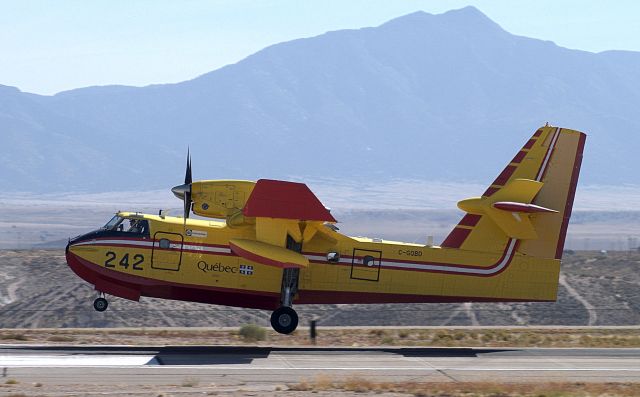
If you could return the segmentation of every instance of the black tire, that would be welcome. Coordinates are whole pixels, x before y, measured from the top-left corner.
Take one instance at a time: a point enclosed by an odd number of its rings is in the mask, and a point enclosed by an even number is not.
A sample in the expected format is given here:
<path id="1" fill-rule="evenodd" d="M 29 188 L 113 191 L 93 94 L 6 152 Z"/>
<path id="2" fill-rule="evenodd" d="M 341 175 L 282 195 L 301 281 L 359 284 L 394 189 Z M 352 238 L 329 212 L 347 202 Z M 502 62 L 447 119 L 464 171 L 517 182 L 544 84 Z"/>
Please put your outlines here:
<path id="1" fill-rule="evenodd" d="M 288 307 L 280 307 L 273 312 L 271 316 L 271 324 L 274 330 L 279 333 L 284 334 L 289 334 L 293 332 L 297 328 L 298 322 L 298 316 L 296 312 L 292 308 Z"/>
<path id="2" fill-rule="evenodd" d="M 106 310 L 108 306 L 108 301 L 104 298 L 100 297 L 96 299 L 95 298 L 93 305 L 94 309 L 99 312 L 102 312 Z"/>

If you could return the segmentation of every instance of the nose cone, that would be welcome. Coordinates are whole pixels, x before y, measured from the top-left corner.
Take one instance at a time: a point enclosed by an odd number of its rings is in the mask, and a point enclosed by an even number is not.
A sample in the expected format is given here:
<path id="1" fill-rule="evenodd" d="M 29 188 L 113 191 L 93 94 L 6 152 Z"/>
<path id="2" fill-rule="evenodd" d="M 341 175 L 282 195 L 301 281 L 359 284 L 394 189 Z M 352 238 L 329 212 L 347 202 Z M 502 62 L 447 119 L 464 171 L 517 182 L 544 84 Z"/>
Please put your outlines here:
<path id="1" fill-rule="evenodd" d="M 71 248 L 72 248 L 77 244 L 82 242 L 91 240 L 99 236 L 100 230 L 97 230 L 84 234 L 71 238 L 69 238 L 68 243 L 65 249 L 65 253 L 67 257 L 67 262 L 69 262 L 69 256 Z"/>
<path id="2" fill-rule="evenodd" d="M 100 237 L 104 234 L 104 230 L 102 229 L 98 229 L 93 231 L 92 231 L 69 239 L 66 249 L 66 251 L 68 251 L 70 247 L 71 247 L 79 243 L 95 239 L 96 238 Z"/>
<path id="3" fill-rule="evenodd" d="M 185 196 L 186 193 L 190 193 L 191 191 L 191 184 L 182 184 L 184 185 L 179 185 L 172 188 L 171 190 L 176 197 L 182 200 L 184 200 Z"/>

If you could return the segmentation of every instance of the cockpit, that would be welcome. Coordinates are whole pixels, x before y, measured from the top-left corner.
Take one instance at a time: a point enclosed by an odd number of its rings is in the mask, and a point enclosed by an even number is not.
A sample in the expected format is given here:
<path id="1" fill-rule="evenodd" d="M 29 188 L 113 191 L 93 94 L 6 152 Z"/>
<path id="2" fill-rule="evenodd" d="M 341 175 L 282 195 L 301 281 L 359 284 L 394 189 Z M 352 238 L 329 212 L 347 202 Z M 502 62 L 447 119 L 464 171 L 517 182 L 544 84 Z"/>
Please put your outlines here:
<path id="1" fill-rule="evenodd" d="M 88 233 L 70 239 L 69 244 L 74 244 L 82 241 L 100 238 L 129 238 L 150 239 L 150 230 L 149 221 L 136 215 L 130 215 L 122 216 L 117 214 L 106 223 L 105 225 L 98 229 Z"/>
<path id="2" fill-rule="evenodd" d="M 149 222 L 144 219 L 127 218 L 117 215 L 115 215 L 111 220 L 104 225 L 101 229 L 107 231 L 111 231 L 124 233 L 128 233 L 138 235 L 149 236 Z"/>

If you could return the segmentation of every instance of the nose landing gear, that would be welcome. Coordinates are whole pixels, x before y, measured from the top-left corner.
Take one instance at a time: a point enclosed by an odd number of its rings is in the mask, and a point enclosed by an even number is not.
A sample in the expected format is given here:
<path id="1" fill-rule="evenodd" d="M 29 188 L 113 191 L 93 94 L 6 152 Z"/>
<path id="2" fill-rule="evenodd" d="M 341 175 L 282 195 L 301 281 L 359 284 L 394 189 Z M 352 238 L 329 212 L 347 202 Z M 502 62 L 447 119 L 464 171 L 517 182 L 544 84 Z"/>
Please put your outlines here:
<path id="1" fill-rule="evenodd" d="M 103 312 L 107 309 L 108 305 L 108 302 L 102 295 L 94 300 L 93 305 L 94 309 L 99 312 Z"/>

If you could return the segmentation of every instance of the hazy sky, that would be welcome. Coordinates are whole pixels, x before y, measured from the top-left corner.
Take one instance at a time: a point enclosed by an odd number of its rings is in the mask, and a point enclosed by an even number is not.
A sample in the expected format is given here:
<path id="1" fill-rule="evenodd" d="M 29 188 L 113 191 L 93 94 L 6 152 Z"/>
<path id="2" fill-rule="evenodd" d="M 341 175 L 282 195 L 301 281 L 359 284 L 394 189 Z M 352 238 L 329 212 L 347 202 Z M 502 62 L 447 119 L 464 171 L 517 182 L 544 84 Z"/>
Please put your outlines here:
<path id="1" fill-rule="evenodd" d="M 511 33 L 553 41 L 562 46 L 596 52 L 611 49 L 640 50 L 640 1 L 626 0 L 606 1 L 586 0 L 463 0 L 432 1 L 428 0 L 331 0 L 317 1 L 285 0 L 281 1 L 253 0 L 168 1 L 156 0 L 92 0 L 58 1 L 0 0 L 0 84 L 16 86 L 24 91 L 45 94 L 92 85 L 118 84 L 135 85 L 183 81 L 237 61 L 269 45 L 297 38 L 317 35 L 330 30 L 375 26 L 395 17 L 419 10 L 437 14 L 472 4 Z"/>

